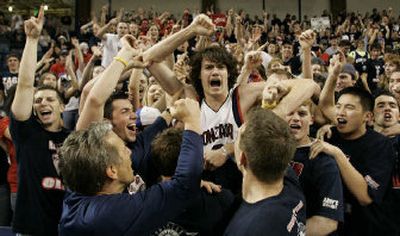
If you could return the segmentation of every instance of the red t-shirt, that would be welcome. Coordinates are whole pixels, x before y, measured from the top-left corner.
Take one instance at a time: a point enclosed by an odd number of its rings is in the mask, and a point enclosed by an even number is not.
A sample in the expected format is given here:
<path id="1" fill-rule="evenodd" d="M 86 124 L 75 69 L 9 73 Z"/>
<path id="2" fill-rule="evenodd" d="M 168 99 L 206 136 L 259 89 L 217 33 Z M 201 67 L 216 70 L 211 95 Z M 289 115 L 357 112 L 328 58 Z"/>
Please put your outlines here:
<path id="1" fill-rule="evenodd" d="M 7 138 L 4 136 L 5 132 L 9 125 L 9 121 L 10 121 L 8 117 L 3 117 L 5 118 L 0 119 L 0 139 L 1 139 L 6 143 L 10 160 L 11 163 L 7 174 L 7 179 L 10 186 L 10 189 L 12 193 L 16 193 L 17 191 L 18 178 L 17 173 L 17 164 L 14 145 L 13 145 L 12 141 Z"/>
<path id="2" fill-rule="evenodd" d="M 52 65 L 50 69 L 50 71 L 56 75 L 58 78 L 60 74 L 65 74 L 65 65 L 62 65 L 58 63 L 56 63 Z"/>

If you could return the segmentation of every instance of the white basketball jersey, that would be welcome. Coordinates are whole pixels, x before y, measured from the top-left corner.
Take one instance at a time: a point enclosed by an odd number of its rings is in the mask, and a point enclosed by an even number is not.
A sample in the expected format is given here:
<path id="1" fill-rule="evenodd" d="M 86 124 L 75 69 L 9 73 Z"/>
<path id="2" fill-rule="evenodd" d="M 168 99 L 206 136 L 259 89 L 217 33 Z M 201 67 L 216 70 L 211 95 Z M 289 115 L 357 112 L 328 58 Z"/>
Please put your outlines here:
<path id="1" fill-rule="evenodd" d="M 236 91 L 232 89 L 229 93 L 227 98 L 224 103 L 217 112 L 213 110 L 206 104 L 204 99 L 202 100 L 201 105 L 201 127 L 203 132 L 202 136 L 203 140 L 204 150 L 208 150 L 213 149 L 214 146 L 220 146 L 228 143 L 232 143 L 236 140 L 239 128 L 234 116 L 233 101 L 233 92 Z"/>

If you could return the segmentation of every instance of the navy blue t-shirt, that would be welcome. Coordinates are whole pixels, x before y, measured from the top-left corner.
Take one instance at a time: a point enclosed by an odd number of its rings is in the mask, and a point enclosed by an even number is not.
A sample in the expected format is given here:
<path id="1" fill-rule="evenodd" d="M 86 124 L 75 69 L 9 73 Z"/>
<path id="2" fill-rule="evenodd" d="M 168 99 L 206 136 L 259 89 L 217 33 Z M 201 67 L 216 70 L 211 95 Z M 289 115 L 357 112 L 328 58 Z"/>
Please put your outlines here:
<path id="1" fill-rule="evenodd" d="M 305 195 L 306 201 L 307 218 L 318 215 L 337 221 L 343 221 L 344 208 L 343 207 L 343 196 L 342 183 L 339 170 L 333 157 L 329 156 L 324 153 L 320 153 L 316 158 L 312 159 L 309 158 L 310 146 L 302 147 L 297 148 L 294 159 L 291 163 L 292 168 L 299 177 L 299 181 Z"/>
<path id="2" fill-rule="evenodd" d="M 202 189 L 201 194 L 190 201 L 190 203 L 183 213 L 176 218 L 172 220 L 162 227 L 155 231 L 153 235 L 182 235 L 180 236 L 189 235 L 219 235 L 222 230 L 227 226 L 222 223 L 227 219 L 225 219 L 229 213 L 230 208 L 234 201 L 234 197 L 231 191 L 224 189 L 220 192 L 211 194 Z"/>
<path id="3" fill-rule="evenodd" d="M 298 181 L 297 177 L 293 172 L 291 168 L 288 168 L 286 176 L 284 178 L 284 188 L 278 195 L 264 199 L 255 203 L 248 203 L 244 200 L 239 209 L 233 217 L 224 234 L 225 235 L 234 235 L 243 236 L 247 235 L 251 236 L 264 235 L 278 236 L 285 235 L 305 235 L 306 212 L 305 205 L 305 199 Z"/>
<path id="4" fill-rule="evenodd" d="M 340 135 L 336 128 L 332 128 L 332 137 L 328 142 L 340 148 L 347 157 L 352 165 L 364 178 L 368 186 L 368 194 L 374 202 L 366 206 L 361 206 L 358 201 L 345 185 L 343 186 L 345 206 L 345 213 L 344 230 L 346 235 L 387 235 L 389 230 L 387 218 L 385 217 L 381 207 L 382 201 L 390 185 L 390 181 L 395 158 L 395 154 L 390 139 L 378 133 L 371 129 L 367 129 L 366 133 L 362 136 L 354 140 L 344 140 Z"/>
<path id="5" fill-rule="evenodd" d="M 58 132 L 52 132 L 46 131 L 33 115 L 27 121 L 17 121 L 12 113 L 10 119 L 10 131 L 15 147 L 18 166 L 18 196 L 16 202 L 16 207 L 13 220 L 13 230 L 19 233 L 37 235 L 57 235 L 57 229 L 62 209 L 62 203 L 65 191 L 62 180 L 57 171 L 58 155 L 58 150 L 69 133 L 67 130 L 63 129 Z"/>
<path id="6" fill-rule="evenodd" d="M 60 223 L 60 236 L 99 235 L 147 235 L 155 231 L 157 227 L 165 224 L 170 220 L 181 214 L 191 199 L 195 198 L 200 193 L 200 178 L 203 165 L 203 148 L 201 136 L 193 131 L 183 131 L 183 140 L 175 174 L 170 181 L 167 181 L 154 185 L 146 190 L 132 195 L 128 193 L 124 193 L 104 195 L 86 196 L 77 193 L 67 192 L 63 207 L 63 211 Z"/>
<path id="7" fill-rule="evenodd" d="M 391 181 L 391 185 L 385 198 L 382 203 L 382 207 L 390 222 L 391 221 L 394 228 L 395 228 L 400 235 L 400 177 L 400 135 L 397 136 L 390 139 L 392 141 L 396 155 L 395 163 L 393 169 Z"/>
<path id="8" fill-rule="evenodd" d="M 158 134 L 168 127 L 167 123 L 162 117 L 158 117 L 154 123 L 148 127 L 136 137 L 136 141 L 132 143 L 128 143 L 127 145 L 132 151 L 131 157 L 132 161 L 132 167 L 135 172 L 141 176 L 147 186 L 150 186 L 157 183 L 158 178 L 160 175 L 156 170 L 151 159 L 151 144 L 156 135 Z"/>

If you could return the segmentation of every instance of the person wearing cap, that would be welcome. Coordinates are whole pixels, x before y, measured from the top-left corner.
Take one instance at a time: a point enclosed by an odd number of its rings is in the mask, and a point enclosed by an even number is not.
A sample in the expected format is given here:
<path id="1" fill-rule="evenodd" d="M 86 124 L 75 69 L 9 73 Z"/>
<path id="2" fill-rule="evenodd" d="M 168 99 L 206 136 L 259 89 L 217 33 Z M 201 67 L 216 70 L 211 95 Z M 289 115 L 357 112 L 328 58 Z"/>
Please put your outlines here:
<path id="1" fill-rule="evenodd" d="M 160 111 L 156 108 L 145 106 L 143 107 L 136 110 L 136 112 L 137 119 L 136 120 L 136 126 L 138 130 L 138 131 L 142 131 L 148 126 L 154 123 L 159 116 L 161 115 Z"/>
<path id="2" fill-rule="evenodd" d="M 335 90 L 335 92 L 339 92 L 345 88 L 354 86 L 356 82 L 356 71 L 353 65 L 348 63 L 343 65 L 342 69 L 337 78 Z"/>

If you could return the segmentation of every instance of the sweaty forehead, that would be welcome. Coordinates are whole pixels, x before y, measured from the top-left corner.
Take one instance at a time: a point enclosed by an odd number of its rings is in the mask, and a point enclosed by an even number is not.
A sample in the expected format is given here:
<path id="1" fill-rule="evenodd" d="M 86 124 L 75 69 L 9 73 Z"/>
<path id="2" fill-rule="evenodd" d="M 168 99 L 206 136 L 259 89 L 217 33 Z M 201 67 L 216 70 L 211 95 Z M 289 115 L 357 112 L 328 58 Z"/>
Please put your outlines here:
<path id="1" fill-rule="evenodd" d="M 397 101 L 394 97 L 386 95 L 382 95 L 378 96 L 375 100 L 375 104 L 382 103 L 390 103 L 394 102 L 397 106 L 398 105 Z"/>
<path id="2" fill-rule="evenodd" d="M 360 99 L 359 97 L 349 94 L 344 94 L 340 96 L 337 102 L 337 104 L 345 105 L 348 104 L 357 106 L 361 106 Z"/>
<path id="3" fill-rule="evenodd" d="M 400 81 L 400 72 L 396 72 L 398 71 L 394 72 L 393 72 L 390 78 L 392 80 Z"/>
<path id="4" fill-rule="evenodd" d="M 36 98 L 43 97 L 41 98 L 48 97 L 52 97 L 57 98 L 57 94 L 54 90 L 46 89 L 44 90 L 40 90 L 35 93 L 34 96 Z"/>
<path id="5" fill-rule="evenodd" d="M 130 109 L 134 108 L 133 107 L 129 100 L 127 99 L 115 99 L 112 103 L 113 111 L 115 111 L 127 108 Z"/>

